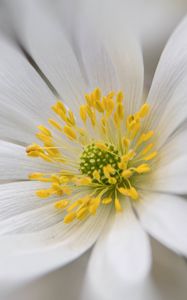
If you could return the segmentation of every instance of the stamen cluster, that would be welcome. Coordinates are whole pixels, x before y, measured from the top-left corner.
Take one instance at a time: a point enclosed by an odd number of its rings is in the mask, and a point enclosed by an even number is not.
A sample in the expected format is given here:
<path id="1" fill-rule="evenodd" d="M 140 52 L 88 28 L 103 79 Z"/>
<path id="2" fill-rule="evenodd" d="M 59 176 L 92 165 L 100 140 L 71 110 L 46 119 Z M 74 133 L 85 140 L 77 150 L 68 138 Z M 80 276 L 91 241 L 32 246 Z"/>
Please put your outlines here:
<path id="1" fill-rule="evenodd" d="M 67 211 L 63 222 L 68 223 L 76 219 L 83 220 L 90 215 L 94 215 L 100 205 L 110 205 L 114 204 L 116 211 L 122 211 L 122 203 L 127 197 L 134 201 L 140 197 L 134 179 L 138 176 L 142 176 L 146 173 L 151 171 L 151 166 L 149 162 L 156 158 L 157 152 L 153 150 L 155 144 L 149 140 L 153 139 L 154 131 L 143 132 L 142 122 L 149 112 L 149 106 L 147 103 L 143 104 L 139 111 L 131 115 L 125 116 L 125 108 L 123 102 L 123 93 L 119 91 L 116 95 L 113 91 L 106 96 L 102 96 L 101 91 L 97 88 L 90 94 L 85 95 L 85 104 L 80 106 L 79 116 L 82 121 L 82 127 L 77 125 L 77 118 L 72 111 L 68 110 L 62 102 L 58 101 L 52 108 L 58 119 L 48 119 L 51 129 L 42 125 L 38 126 L 39 131 L 36 135 L 43 145 L 33 144 L 27 147 L 27 155 L 40 158 L 58 167 L 59 171 L 51 174 L 37 173 L 30 174 L 30 179 L 48 183 L 48 188 L 37 191 L 37 195 L 42 198 L 53 196 L 62 198 L 55 202 L 55 208 Z"/>

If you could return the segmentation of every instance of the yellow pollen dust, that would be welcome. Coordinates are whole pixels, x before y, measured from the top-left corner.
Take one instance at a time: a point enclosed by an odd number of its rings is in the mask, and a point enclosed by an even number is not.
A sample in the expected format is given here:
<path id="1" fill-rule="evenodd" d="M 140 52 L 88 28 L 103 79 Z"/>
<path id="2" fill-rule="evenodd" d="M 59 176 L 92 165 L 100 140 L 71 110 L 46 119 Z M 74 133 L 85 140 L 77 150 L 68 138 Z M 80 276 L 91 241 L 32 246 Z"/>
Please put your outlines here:
<path id="1" fill-rule="evenodd" d="M 51 108 L 57 117 L 48 119 L 49 126 L 39 125 L 36 135 L 40 142 L 39 144 L 33 143 L 26 148 L 27 155 L 44 161 L 51 166 L 51 172 L 47 173 L 42 173 L 36 172 L 29 175 L 30 180 L 45 182 L 47 188 L 36 191 L 37 196 L 44 199 L 50 197 L 54 204 L 54 209 L 60 209 L 64 215 L 64 222 L 67 223 L 77 220 L 81 221 L 92 215 L 95 215 L 99 207 L 109 205 L 114 208 L 117 213 L 123 211 L 123 204 L 128 198 L 132 201 L 137 201 L 139 197 L 138 187 L 136 183 L 137 177 L 142 177 L 146 174 L 151 171 L 152 163 L 158 153 L 155 151 L 153 142 L 154 134 L 153 130 L 147 131 L 143 131 L 143 124 L 144 120 L 149 113 L 150 108 L 148 104 L 144 103 L 137 112 L 131 115 L 126 115 L 123 92 L 119 91 L 119 93 L 111 92 L 103 96 L 100 89 L 96 88 L 92 93 L 85 95 L 85 102 L 80 107 L 79 112 L 74 113 L 67 108 L 62 101 L 58 100 Z"/>

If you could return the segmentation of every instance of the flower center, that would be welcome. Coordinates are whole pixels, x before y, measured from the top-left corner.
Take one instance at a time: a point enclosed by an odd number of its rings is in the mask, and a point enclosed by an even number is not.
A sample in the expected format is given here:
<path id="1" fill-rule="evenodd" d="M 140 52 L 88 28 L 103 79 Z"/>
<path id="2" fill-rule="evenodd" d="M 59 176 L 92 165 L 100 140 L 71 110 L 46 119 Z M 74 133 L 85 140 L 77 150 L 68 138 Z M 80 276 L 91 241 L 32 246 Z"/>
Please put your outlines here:
<path id="1" fill-rule="evenodd" d="M 118 178 L 119 176 L 120 168 L 119 170 L 118 163 L 120 162 L 120 158 L 119 151 L 111 144 L 104 143 L 103 147 L 93 143 L 93 144 L 86 146 L 83 151 L 80 158 L 80 171 L 84 174 L 90 176 L 93 180 L 93 182 L 99 182 L 103 184 L 110 184 L 109 179 L 112 178 Z M 106 168 L 110 165 L 110 169 L 112 174 L 112 176 L 108 177 L 107 174 Z"/>
<path id="2" fill-rule="evenodd" d="M 33 144 L 27 147 L 26 151 L 28 156 L 40 158 L 53 166 L 51 169 L 57 171 L 49 173 L 33 173 L 29 175 L 29 179 L 46 182 L 46 189 L 39 190 L 35 193 L 41 198 L 53 197 L 55 208 L 65 211 L 64 222 L 69 223 L 76 219 L 83 220 L 96 213 L 98 208 L 102 205 L 109 205 L 113 206 L 117 212 L 122 211 L 122 203 L 128 197 L 131 201 L 135 201 L 139 199 L 138 187 L 136 178 L 141 176 L 142 180 L 145 174 L 151 171 L 153 161 L 157 154 L 154 148 L 153 137 L 155 133 L 151 130 L 147 131 L 143 130 L 143 122 L 149 112 L 149 106 L 146 102 L 141 106 L 140 110 L 131 115 L 125 115 L 125 107 L 123 101 L 123 94 L 121 91 L 117 93 L 111 92 L 107 96 L 102 96 L 100 89 L 97 88 L 90 94 L 85 95 L 86 103 L 80 106 L 80 112 L 75 114 L 70 110 L 59 100 L 52 108 L 57 117 L 48 119 L 50 129 L 40 124 L 38 127 L 39 131 L 36 135 L 42 144 Z M 82 126 L 76 125 L 82 122 Z"/>

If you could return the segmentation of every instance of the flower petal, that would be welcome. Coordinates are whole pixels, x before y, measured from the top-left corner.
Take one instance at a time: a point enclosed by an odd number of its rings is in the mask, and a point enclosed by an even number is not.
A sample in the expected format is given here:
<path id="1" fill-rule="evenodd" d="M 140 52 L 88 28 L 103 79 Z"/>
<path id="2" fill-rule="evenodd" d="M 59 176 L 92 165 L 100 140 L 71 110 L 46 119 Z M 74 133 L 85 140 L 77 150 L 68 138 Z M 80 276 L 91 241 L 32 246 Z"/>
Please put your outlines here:
<path id="1" fill-rule="evenodd" d="M 1 50 L 0 63 L 1 67 L 0 78 L 0 89 L 1 93 L 0 102 L 1 107 L 0 114 L 0 138 L 13 141 L 19 143 L 31 143 L 33 140 L 34 134 L 36 130 L 36 126 L 46 122 L 50 112 L 50 106 L 55 102 L 55 98 L 51 91 L 48 88 L 41 78 L 25 58 L 19 49 L 17 49 L 15 45 L 1 36 L 0 37 L 0 46 Z"/>
<path id="2" fill-rule="evenodd" d="M 147 183 L 146 184 L 146 190 L 160 191 L 163 192 L 171 193 L 184 194 L 182 195 L 187 194 L 187 167 L 186 169 L 187 163 L 187 155 L 184 155 L 170 162 L 169 164 L 161 166 L 156 170 L 154 171 L 151 179 L 152 183 L 151 185 Z"/>
<path id="3" fill-rule="evenodd" d="M 80 257 L 71 263 L 65 266 L 54 271 L 44 275 L 31 281 L 26 284 L 22 285 L 17 288 L 18 283 L 8 282 L 2 286 L 0 284 L 0 296 L 2 296 L 2 290 L 4 293 L 2 299 L 5 299 L 7 295 L 9 300 L 22 299 L 32 300 L 33 298 L 42 300 L 57 299 L 63 295 L 63 299 L 70 300 L 74 299 L 78 300 L 82 300 L 81 296 L 82 284 L 84 278 L 85 272 L 86 267 L 89 259 L 90 251 L 88 251 Z"/>
<path id="4" fill-rule="evenodd" d="M 148 294 L 146 299 L 154 299 L 153 295 L 155 295 L 156 299 L 162 299 L 167 300 L 176 299 L 185 300 L 187 291 L 186 281 L 187 275 L 187 266 L 186 262 L 184 258 L 171 251 L 155 240 L 151 239 L 152 252 L 153 258 L 153 263 L 151 276 L 152 282 L 155 288 L 155 290 L 150 289 L 150 284 L 147 290 Z"/>
<path id="5" fill-rule="evenodd" d="M 51 172 L 51 173 L 59 170 L 59 167 L 53 164 L 48 163 L 38 159 L 30 157 L 27 157 L 25 147 L 7 142 L 3 141 L 0 141 L 0 170 L 1 168 L 0 177 L 0 182 L 2 181 L 21 180 L 27 180 L 28 178 L 29 173 L 36 172 Z"/>
<path id="6" fill-rule="evenodd" d="M 123 283 L 123 289 L 118 290 L 118 282 L 116 277 L 110 284 L 106 285 L 105 280 L 106 276 L 103 271 L 103 277 L 101 280 L 101 286 L 96 289 L 92 282 L 89 282 L 88 277 L 89 276 L 85 276 L 84 284 L 81 287 L 83 291 L 81 300 L 88 300 L 86 299 L 94 300 L 98 299 L 103 300 L 111 300 L 115 299 L 122 300 L 126 299 L 147 300 L 153 299 L 156 300 L 167 300 L 176 299 L 185 300 L 187 291 L 186 283 L 187 273 L 187 265 L 183 257 L 179 256 L 162 245 L 157 241 L 150 238 L 151 243 L 152 255 L 152 268 L 149 276 L 139 283 L 135 282 L 127 284 Z"/>
<path id="7" fill-rule="evenodd" d="M 110 209 L 105 208 L 99 208 L 95 217 L 91 217 L 84 222 L 75 222 L 70 225 L 64 224 L 62 221 L 43 230 L 37 232 L 27 233 L 12 233 L 0 236 L 0 241 L 1 245 L 0 252 L 0 260 L 1 264 L 0 279 L 7 279 L 11 280 L 26 279 L 43 274 L 66 264 L 79 256 L 89 248 L 97 239 L 108 217 Z M 40 216 L 41 222 L 43 216 L 41 212 Z M 47 222 L 47 214 L 45 219 L 44 217 L 44 222 Z M 26 218 L 29 222 L 29 213 Z M 33 216 L 31 213 L 32 221 L 34 221 Z M 12 224 L 12 229 L 14 229 L 14 224 Z M 38 215 L 38 221 L 39 219 L 39 213 Z"/>
<path id="8" fill-rule="evenodd" d="M 157 239 L 166 246 L 180 254 L 187 255 L 187 241 L 185 233 L 187 229 L 187 202 L 183 199 L 177 196 L 155 193 L 149 193 L 143 196 L 141 201 L 136 207 L 137 212 L 144 227 L 153 237 Z"/>
<path id="9" fill-rule="evenodd" d="M 182 157 L 182 156 L 186 155 L 187 143 L 187 128 L 186 126 L 182 126 L 177 132 L 170 137 L 165 145 L 160 150 L 158 154 L 159 155 L 159 159 L 160 164 L 158 164 L 158 168 L 156 164 L 155 167 L 159 169 L 161 165 L 161 167 L 171 163 L 175 160 Z"/>
<path id="10" fill-rule="evenodd" d="M 186 40 L 187 32 L 187 19 L 186 17 L 171 37 L 162 55 L 155 74 L 150 92 L 147 100 L 151 105 L 151 112 L 147 121 L 148 125 L 153 127 L 159 135 L 158 146 L 161 146 L 174 131 L 187 117 L 187 92 L 186 88 L 187 82 L 187 38 Z"/>
<path id="11" fill-rule="evenodd" d="M 97 299 L 101 299 L 105 295 L 106 299 L 121 299 L 121 295 L 124 295 L 127 289 L 133 285 L 142 283 L 148 274 L 151 264 L 151 257 L 149 243 L 146 233 L 143 231 L 130 206 L 124 209 L 124 213 L 118 214 L 115 215 L 113 222 L 107 225 L 105 231 L 101 236 L 96 245 L 93 251 L 89 265 L 87 279 L 95 291 L 98 291 Z"/>
<path id="12" fill-rule="evenodd" d="M 17 16 L 20 9 L 23 11 L 19 21 L 16 17 L 15 22 L 19 28 L 18 34 L 26 48 L 32 56 L 44 74 L 45 74 L 57 91 L 62 99 L 66 101 L 67 105 L 72 108 L 78 107 L 78 103 L 82 101 L 86 88 L 85 82 L 80 70 L 77 60 L 70 44 L 66 36 L 63 31 L 63 27 L 60 23 L 60 21 L 55 14 L 53 15 L 51 10 L 49 10 L 47 5 L 43 5 L 38 1 L 30 1 L 26 3 L 25 1 L 19 1 L 15 13 Z"/>
<path id="13" fill-rule="evenodd" d="M 138 109 L 142 100 L 143 81 L 144 77 L 142 52 L 138 43 L 129 33 L 125 28 L 124 24 L 122 24 L 117 20 L 114 22 L 103 22 L 102 28 L 98 26 L 94 27 L 88 19 L 83 17 L 83 18 L 77 22 L 82 25 L 76 27 L 78 28 L 76 38 L 77 36 L 77 43 L 80 48 L 80 52 L 81 56 L 91 89 L 98 86 L 106 93 L 111 91 L 122 90 L 125 95 L 125 106 L 127 113 L 131 113 Z"/>

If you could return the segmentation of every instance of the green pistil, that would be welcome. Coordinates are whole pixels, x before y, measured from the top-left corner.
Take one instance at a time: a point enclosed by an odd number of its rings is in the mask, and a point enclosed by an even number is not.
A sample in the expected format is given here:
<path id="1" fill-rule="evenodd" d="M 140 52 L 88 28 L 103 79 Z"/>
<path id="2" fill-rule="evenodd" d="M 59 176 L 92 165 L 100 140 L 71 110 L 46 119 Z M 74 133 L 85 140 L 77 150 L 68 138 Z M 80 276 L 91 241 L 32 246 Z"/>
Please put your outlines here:
<path id="1" fill-rule="evenodd" d="M 120 161 L 119 151 L 112 145 L 106 144 L 104 144 L 108 147 L 108 151 L 99 149 L 93 142 L 93 144 L 86 146 L 83 151 L 80 158 L 80 169 L 81 173 L 93 178 L 93 173 L 95 170 L 99 172 L 100 176 L 100 180 L 102 183 L 107 184 L 108 180 L 105 176 L 102 168 L 110 164 L 116 171 L 113 175 L 112 173 L 112 177 L 116 177 L 115 178 L 119 176 L 120 168 L 119 170 L 118 164 Z M 93 179 L 96 181 L 98 180 Z"/>

